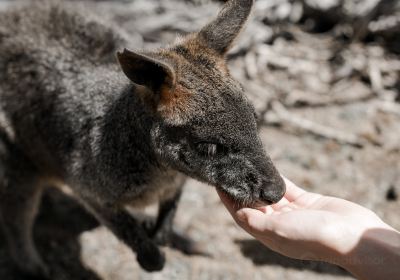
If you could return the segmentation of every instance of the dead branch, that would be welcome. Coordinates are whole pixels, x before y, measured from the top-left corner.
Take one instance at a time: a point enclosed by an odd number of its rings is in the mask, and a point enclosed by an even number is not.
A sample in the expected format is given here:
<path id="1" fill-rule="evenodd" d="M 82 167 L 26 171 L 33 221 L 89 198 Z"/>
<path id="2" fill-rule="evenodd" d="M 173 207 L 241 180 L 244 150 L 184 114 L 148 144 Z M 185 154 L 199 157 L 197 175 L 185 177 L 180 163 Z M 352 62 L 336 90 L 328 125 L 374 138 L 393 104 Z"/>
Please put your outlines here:
<path id="1" fill-rule="evenodd" d="M 295 128 L 312 134 L 317 136 L 336 141 L 339 143 L 346 144 L 358 147 L 362 147 L 369 142 L 367 140 L 357 135 L 345 132 L 313 122 L 309 120 L 295 115 L 290 112 L 278 101 L 271 102 L 271 108 L 274 114 L 266 114 L 265 122 L 274 124 L 279 123 L 285 125 L 291 126 Z"/>

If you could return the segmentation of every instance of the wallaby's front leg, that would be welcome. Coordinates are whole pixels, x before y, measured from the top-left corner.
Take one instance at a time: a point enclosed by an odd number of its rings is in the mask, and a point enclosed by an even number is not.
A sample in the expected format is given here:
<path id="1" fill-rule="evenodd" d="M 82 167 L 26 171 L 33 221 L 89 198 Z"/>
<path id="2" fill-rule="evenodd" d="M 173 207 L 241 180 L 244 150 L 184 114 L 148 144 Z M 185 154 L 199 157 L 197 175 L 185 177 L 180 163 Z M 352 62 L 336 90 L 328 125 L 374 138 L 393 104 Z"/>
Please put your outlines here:
<path id="1" fill-rule="evenodd" d="M 157 219 L 150 235 L 151 235 L 157 244 L 163 245 L 170 244 L 173 232 L 173 220 L 175 216 L 180 198 L 182 193 L 182 188 L 180 188 L 172 198 L 160 202 Z"/>
<path id="2" fill-rule="evenodd" d="M 181 197 L 182 191 L 182 186 L 172 198 L 160 202 L 157 219 L 153 225 L 155 225 L 149 229 L 149 234 L 157 244 L 162 245 L 167 245 L 189 255 L 207 255 L 191 238 L 185 235 L 175 231 L 173 227 L 173 222 L 178 206 Z"/>
<path id="3" fill-rule="evenodd" d="M 136 252 L 138 261 L 142 268 L 148 271 L 158 271 L 162 269 L 165 263 L 165 257 L 153 240 L 151 240 L 144 229 L 136 219 L 123 209 L 114 207 L 103 206 L 88 200 L 84 200 L 84 202 L 89 209 L 101 223 L 108 227 L 117 237 Z"/>
<path id="4" fill-rule="evenodd" d="M 26 273 L 30 276 L 41 277 L 49 277 L 49 273 L 48 269 L 42 260 L 35 248 L 32 236 L 32 228 L 40 200 L 41 194 L 41 190 L 35 180 L 19 175 L 17 179 L 8 177 L 6 181 L 0 181 L 0 188 L 2 192 L 0 195 L 0 219 L 4 232 L 7 243 L 9 247 L 12 258 L 20 270 Z"/>

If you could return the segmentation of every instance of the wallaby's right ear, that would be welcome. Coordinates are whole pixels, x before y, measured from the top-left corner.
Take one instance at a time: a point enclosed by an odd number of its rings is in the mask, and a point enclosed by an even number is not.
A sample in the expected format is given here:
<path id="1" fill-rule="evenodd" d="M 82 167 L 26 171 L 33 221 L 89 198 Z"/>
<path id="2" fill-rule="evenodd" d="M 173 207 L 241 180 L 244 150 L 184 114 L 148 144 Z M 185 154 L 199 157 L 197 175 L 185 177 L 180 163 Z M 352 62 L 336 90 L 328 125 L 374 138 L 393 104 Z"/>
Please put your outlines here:
<path id="1" fill-rule="evenodd" d="M 216 51 L 218 54 L 223 55 L 227 52 L 235 39 L 240 32 L 250 13 L 253 5 L 253 0 L 229 0 L 224 6 L 215 19 L 209 23 L 198 33 L 198 37 L 207 44 L 207 46 Z"/>
<path id="2" fill-rule="evenodd" d="M 173 68 L 166 63 L 146 55 L 140 54 L 124 49 L 123 53 L 119 52 L 117 53 L 117 57 L 123 71 L 128 78 L 133 82 L 137 84 L 145 86 L 149 88 L 154 92 L 158 93 L 161 87 L 173 88 L 175 85 L 175 74 Z"/>

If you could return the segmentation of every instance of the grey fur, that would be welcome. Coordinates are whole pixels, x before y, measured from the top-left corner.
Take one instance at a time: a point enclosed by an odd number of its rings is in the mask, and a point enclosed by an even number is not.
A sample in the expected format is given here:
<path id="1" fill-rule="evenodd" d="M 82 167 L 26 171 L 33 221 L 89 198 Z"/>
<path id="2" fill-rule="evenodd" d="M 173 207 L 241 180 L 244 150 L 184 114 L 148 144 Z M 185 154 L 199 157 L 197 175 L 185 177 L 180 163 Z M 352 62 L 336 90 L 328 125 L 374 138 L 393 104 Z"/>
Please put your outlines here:
<path id="1" fill-rule="evenodd" d="M 83 15 L 72 7 L 41 1 L 37 4 L 8 11 L 0 15 L 0 217 L 12 255 L 17 265 L 28 274 L 47 275 L 48 270 L 35 249 L 31 235 L 31 229 L 42 188 L 62 184 L 69 185 L 80 201 L 106 226 L 136 252 L 140 265 L 148 271 L 160 270 L 164 264 L 164 257 L 152 238 L 158 238 L 163 231 L 168 234 L 184 178 L 182 173 L 220 188 L 239 203 L 251 205 L 261 202 L 271 203 L 280 200 L 285 190 L 283 181 L 263 149 L 257 133 L 253 107 L 244 96 L 242 87 L 230 77 L 223 60 L 222 51 L 226 51 L 247 17 L 252 1 L 234 1 L 229 2 L 220 17 L 198 34 L 192 34 L 167 49 L 142 53 L 134 53 L 126 50 L 117 56 L 124 72 L 131 80 L 127 79 L 116 62 L 115 53 L 130 44 L 115 28 L 103 23 L 94 16 Z M 142 206 L 152 202 L 160 202 L 160 213 L 154 229 L 149 233 L 123 207 L 127 205 Z M 236 28 L 228 31 L 229 41 L 216 36 L 211 44 L 207 41 L 206 30 L 218 24 L 226 26 L 231 18 Z M 229 17 L 226 14 L 238 10 L 244 10 Z"/>
<path id="2" fill-rule="evenodd" d="M 216 51 L 221 54 L 225 54 L 242 28 L 248 17 L 251 11 L 254 0 L 231 0 L 226 3 L 224 7 L 220 12 L 215 20 L 211 22 L 201 29 L 199 36 L 206 42 L 208 46 Z"/>

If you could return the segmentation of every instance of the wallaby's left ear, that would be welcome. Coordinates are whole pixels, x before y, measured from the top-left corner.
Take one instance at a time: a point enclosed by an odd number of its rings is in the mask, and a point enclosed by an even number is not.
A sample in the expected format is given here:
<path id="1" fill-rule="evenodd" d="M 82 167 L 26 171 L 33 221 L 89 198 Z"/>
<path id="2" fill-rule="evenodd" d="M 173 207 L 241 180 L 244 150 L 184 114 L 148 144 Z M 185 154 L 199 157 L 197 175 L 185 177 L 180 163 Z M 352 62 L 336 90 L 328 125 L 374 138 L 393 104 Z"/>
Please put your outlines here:
<path id="1" fill-rule="evenodd" d="M 240 32 L 250 13 L 253 5 L 253 0 L 229 0 L 223 7 L 216 18 L 201 29 L 197 36 L 211 48 L 221 55 L 224 55 L 229 49 L 234 40 Z"/>
<path id="2" fill-rule="evenodd" d="M 117 53 L 117 57 L 123 71 L 128 78 L 133 82 L 140 85 L 146 86 L 154 92 L 158 92 L 162 86 L 166 86 L 170 88 L 173 88 L 175 84 L 175 73 L 172 67 L 166 63 L 142 54 L 140 54 L 124 49 L 123 53 L 119 52 Z"/>

